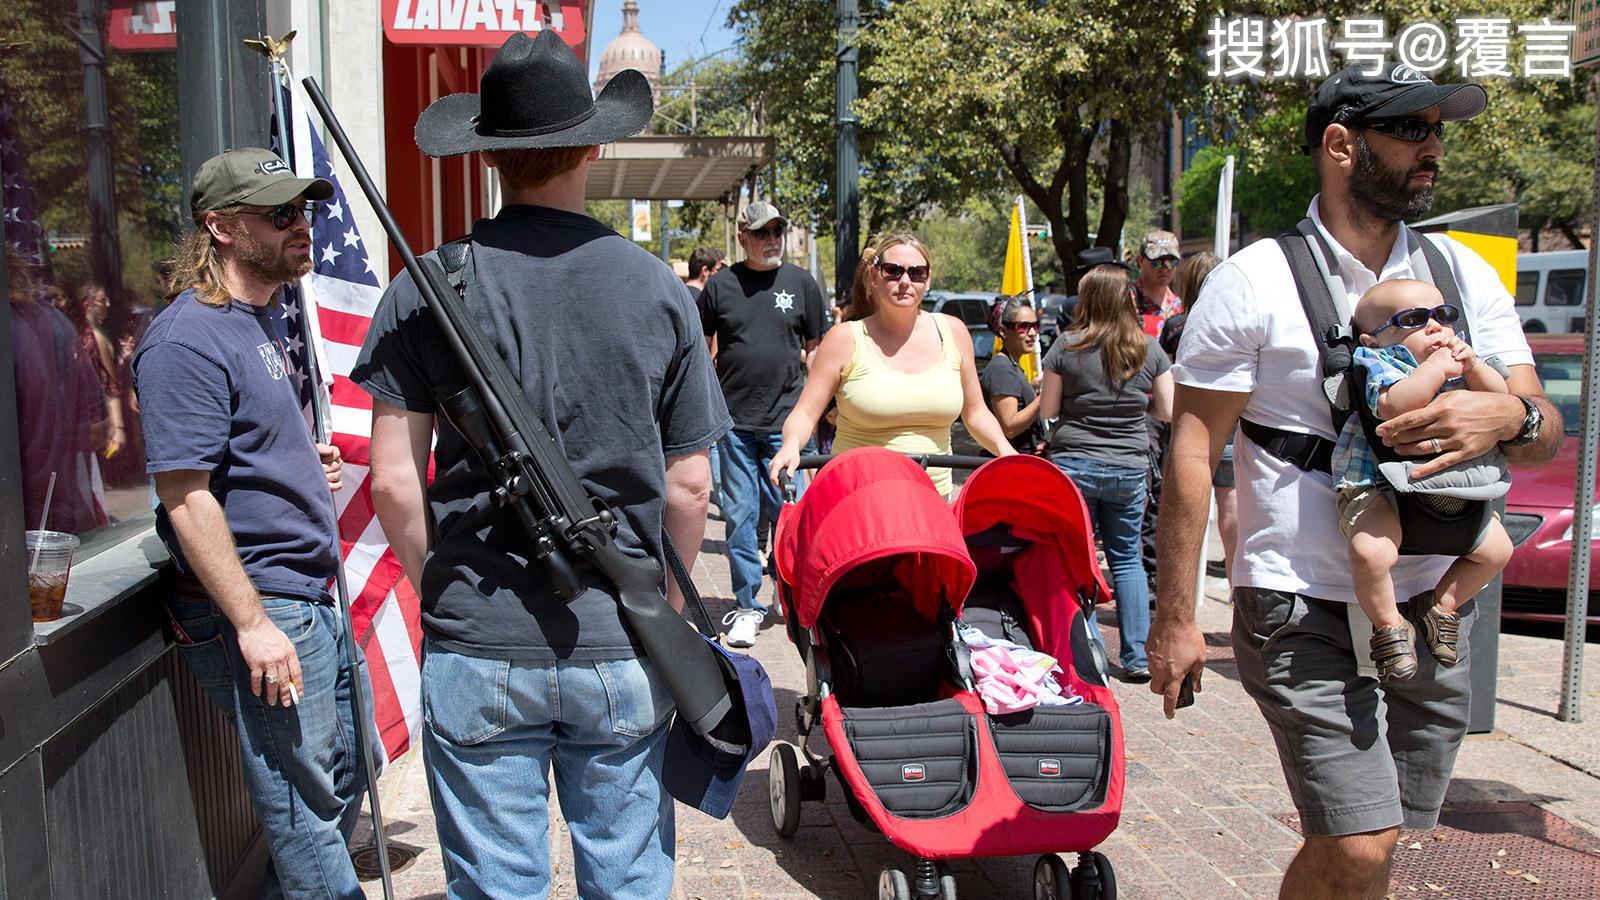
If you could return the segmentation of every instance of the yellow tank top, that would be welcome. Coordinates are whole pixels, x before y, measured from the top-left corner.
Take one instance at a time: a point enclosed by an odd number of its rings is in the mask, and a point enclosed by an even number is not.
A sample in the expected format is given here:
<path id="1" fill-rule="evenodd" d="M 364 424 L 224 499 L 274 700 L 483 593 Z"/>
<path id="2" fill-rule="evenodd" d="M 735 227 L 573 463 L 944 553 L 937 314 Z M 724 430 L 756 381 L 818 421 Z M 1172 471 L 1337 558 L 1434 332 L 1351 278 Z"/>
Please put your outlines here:
<path id="1" fill-rule="evenodd" d="M 863 321 L 849 322 L 855 345 L 852 359 L 843 372 L 835 397 L 839 411 L 833 449 L 835 454 L 861 447 L 883 447 L 903 453 L 948 455 L 951 451 L 951 427 L 965 405 L 961 377 L 961 357 L 942 314 L 932 315 L 942 345 L 939 361 L 921 372 L 909 373 L 892 368 L 866 330 Z M 948 498 L 953 488 L 950 469 L 928 469 L 936 488 Z"/>

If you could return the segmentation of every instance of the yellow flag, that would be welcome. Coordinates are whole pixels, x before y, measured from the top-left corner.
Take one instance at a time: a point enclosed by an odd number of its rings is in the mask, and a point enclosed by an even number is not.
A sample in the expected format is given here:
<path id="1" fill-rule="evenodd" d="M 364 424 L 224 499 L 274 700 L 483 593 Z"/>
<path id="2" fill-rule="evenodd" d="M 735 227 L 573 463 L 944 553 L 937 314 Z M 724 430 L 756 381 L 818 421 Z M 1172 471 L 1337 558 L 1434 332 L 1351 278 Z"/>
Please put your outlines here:
<path id="1" fill-rule="evenodd" d="M 1011 211 L 1009 235 L 1000 290 L 1003 295 L 1014 296 L 1033 290 L 1033 283 L 1030 259 L 1025 230 L 1025 218 L 1023 208 L 1023 197 L 1019 195 Z M 1028 353 L 1018 362 L 1026 378 L 1031 382 L 1037 379 L 1039 371 L 1038 353 Z M 996 334 L 995 352 L 999 353 L 1001 349 L 1001 336 Z M 1027 299 L 1032 303 L 1031 294 Z"/>

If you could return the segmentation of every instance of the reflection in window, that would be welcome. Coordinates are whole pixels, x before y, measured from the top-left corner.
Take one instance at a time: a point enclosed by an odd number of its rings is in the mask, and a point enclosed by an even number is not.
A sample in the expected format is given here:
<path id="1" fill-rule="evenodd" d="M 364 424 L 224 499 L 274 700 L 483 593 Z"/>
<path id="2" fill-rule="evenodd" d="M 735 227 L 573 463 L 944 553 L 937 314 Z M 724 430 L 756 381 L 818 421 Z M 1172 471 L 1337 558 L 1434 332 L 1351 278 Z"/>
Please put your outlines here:
<path id="1" fill-rule="evenodd" d="M 49 512 L 49 528 L 79 534 L 112 535 L 111 525 L 148 521 L 152 503 L 129 367 L 132 351 L 144 328 L 165 302 L 167 262 L 179 236 L 182 184 L 179 156 L 175 40 L 173 34 L 131 36 L 131 5 L 114 1 L 100 7 L 99 21 L 73 16 L 52 0 L 8 0 L 0 5 L 0 34 L 7 45 L 0 57 L 0 194 L 3 198 L 5 257 L 26 522 L 37 528 L 51 474 L 57 477 Z"/>
<path id="2" fill-rule="evenodd" d="M 1579 306 L 1583 304 L 1585 273 L 1584 269 L 1566 269 L 1549 272 L 1546 288 L 1546 304 L 1552 306 Z"/>
<path id="3" fill-rule="evenodd" d="M 1525 272 L 1517 274 L 1515 301 L 1515 306 L 1531 306 L 1537 302 L 1537 295 L 1540 273 L 1535 271 L 1533 272 Z"/>

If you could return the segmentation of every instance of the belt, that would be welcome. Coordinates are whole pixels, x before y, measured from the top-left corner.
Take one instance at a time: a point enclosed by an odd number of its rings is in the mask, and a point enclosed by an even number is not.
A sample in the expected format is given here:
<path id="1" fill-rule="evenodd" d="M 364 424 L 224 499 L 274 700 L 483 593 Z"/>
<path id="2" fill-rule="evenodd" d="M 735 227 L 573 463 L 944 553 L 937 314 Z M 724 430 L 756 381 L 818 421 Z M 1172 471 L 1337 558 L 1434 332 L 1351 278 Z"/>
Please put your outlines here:
<path id="1" fill-rule="evenodd" d="M 1292 432 L 1265 426 L 1240 418 L 1239 423 L 1240 431 L 1253 442 L 1269 453 L 1307 472 L 1318 472 L 1331 475 L 1331 465 L 1335 442 L 1314 434 Z"/>

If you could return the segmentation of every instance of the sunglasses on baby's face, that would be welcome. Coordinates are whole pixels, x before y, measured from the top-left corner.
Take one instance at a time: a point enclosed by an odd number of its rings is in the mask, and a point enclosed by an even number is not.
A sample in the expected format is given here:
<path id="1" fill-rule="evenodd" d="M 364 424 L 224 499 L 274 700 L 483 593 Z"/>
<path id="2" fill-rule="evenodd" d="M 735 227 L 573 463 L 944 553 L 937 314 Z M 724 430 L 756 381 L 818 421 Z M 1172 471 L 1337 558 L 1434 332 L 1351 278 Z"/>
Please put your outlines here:
<path id="1" fill-rule="evenodd" d="M 879 261 L 875 265 L 885 279 L 889 281 L 897 281 L 903 276 L 908 276 L 912 283 L 926 283 L 930 273 L 930 267 L 926 265 L 905 266 L 897 264 Z"/>
<path id="2" fill-rule="evenodd" d="M 1442 325 L 1453 325 L 1459 321 L 1460 315 L 1458 308 L 1448 303 L 1431 308 L 1417 307 L 1402 310 L 1393 315 L 1386 323 L 1369 333 L 1374 337 L 1386 330 L 1393 328 L 1412 330 L 1424 326 L 1430 318 Z"/>
<path id="3" fill-rule="evenodd" d="M 264 211 L 248 210 L 240 209 L 238 214 L 267 218 L 276 230 L 287 230 L 301 215 L 305 216 L 308 222 L 315 213 L 315 204 L 310 202 L 296 202 L 292 201 Z"/>
<path id="4" fill-rule="evenodd" d="M 1432 123 L 1417 117 L 1401 117 L 1400 118 L 1374 119 L 1356 123 L 1355 126 L 1409 143 L 1419 143 L 1425 141 L 1430 134 L 1442 139 L 1444 122 Z"/>

